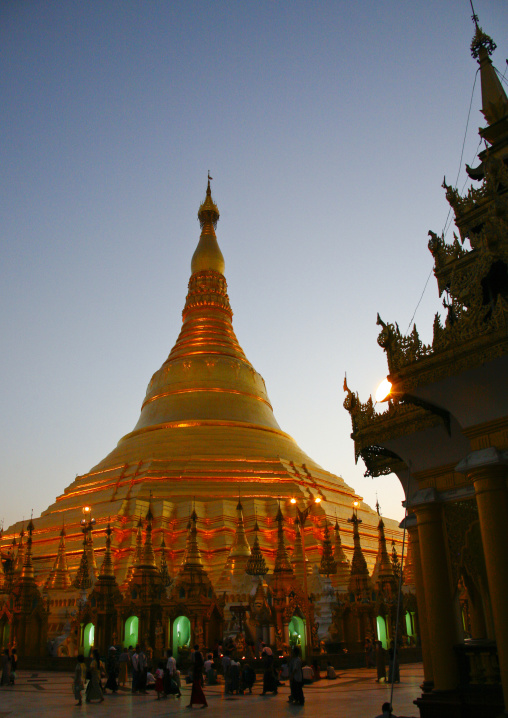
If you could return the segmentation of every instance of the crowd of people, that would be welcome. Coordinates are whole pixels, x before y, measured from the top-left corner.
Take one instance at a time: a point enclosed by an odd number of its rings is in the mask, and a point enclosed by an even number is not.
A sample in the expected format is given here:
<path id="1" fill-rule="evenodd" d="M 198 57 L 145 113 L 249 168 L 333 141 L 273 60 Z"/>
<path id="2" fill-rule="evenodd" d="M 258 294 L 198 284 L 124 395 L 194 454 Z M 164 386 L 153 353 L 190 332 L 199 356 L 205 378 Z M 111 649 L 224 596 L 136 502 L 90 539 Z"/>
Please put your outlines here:
<path id="1" fill-rule="evenodd" d="M 114 694 L 121 689 L 131 691 L 133 695 L 144 694 L 153 691 L 158 701 L 173 696 L 178 700 L 181 696 L 182 681 L 192 686 L 188 708 L 198 704 L 202 709 L 208 706 L 203 689 L 205 685 L 218 685 L 220 673 L 223 678 L 225 695 L 238 695 L 251 694 L 258 674 L 262 671 L 262 696 L 277 694 L 279 686 L 289 683 L 290 691 L 288 702 L 297 705 L 304 705 L 305 699 L 303 689 L 305 685 L 321 679 L 320 665 L 316 659 L 311 666 L 302 661 L 299 646 L 294 646 L 290 652 L 274 654 L 271 647 L 261 642 L 255 655 L 253 644 L 249 644 L 243 652 L 249 654 L 240 656 L 234 641 L 224 646 L 217 641 L 213 651 L 206 654 L 206 659 L 197 644 L 185 656 L 186 670 L 179 670 L 171 649 L 167 650 L 164 660 L 159 660 L 155 667 L 152 651 L 146 651 L 139 645 L 122 648 L 111 646 L 104 660 L 97 649 L 91 649 L 88 661 L 82 654 L 77 657 L 73 683 L 73 689 L 77 705 L 81 705 L 84 699 L 88 704 L 95 701 L 102 702 L 108 691 Z M 366 666 L 376 668 L 377 682 L 400 682 L 399 666 L 393 640 L 388 651 L 384 650 L 381 641 L 366 641 Z M 15 685 L 17 665 L 16 649 L 5 648 L 1 654 L 0 673 L 0 686 Z M 324 678 L 333 680 L 339 677 L 333 665 L 328 661 Z M 382 717 L 393 716 L 390 704 L 384 703 Z M 388 676 L 386 670 L 386 653 L 388 653 Z"/>
<path id="2" fill-rule="evenodd" d="M 299 648 L 295 646 L 288 656 L 275 655 L 270 647 L 261 642 L 259 660 L 238 655 L 234 643 L 224 647 L 218 641 L 215 649 L 204 657 L 197 644 L 186 657 L 187 669 L 181 673 L 170 648 L 166 652 L 165 659 L 154 664 L 152 654 L 139 646 L 121 649 L 111 646 L 104 661 L 97 649 L 92 649 L 88 660 L 82 655 L 78 655 L 73 684 L 74 695 L 79 706 L 85 700 L 88 704 L 95 701 L 102 702 L 108 692 L 117 693 L 119 689 L 128 690 L 129 676 L 131 694 L 148 694 L 152 689 L 158 701 L 171 696 L 181 698 L 181 683 L 191 684 L 191 694 L 188 709 L 197 704 L 203 708 L 208 706 L 203 689 L 205 685 L 217 685 L 220 673 L 223 678 L 225 695 L 237 695 L 252 694 L 257 672 L 262 669 L 262 695 L 277 694 L 279 686 L 289 682 L 290 690 L 289 703 L 304 705 L 303 685 L 320 677 L 317 661 L 313 667 L 302 664 Z M 336 672 L 329 663 L 326 678 L 336 678 Z"/>

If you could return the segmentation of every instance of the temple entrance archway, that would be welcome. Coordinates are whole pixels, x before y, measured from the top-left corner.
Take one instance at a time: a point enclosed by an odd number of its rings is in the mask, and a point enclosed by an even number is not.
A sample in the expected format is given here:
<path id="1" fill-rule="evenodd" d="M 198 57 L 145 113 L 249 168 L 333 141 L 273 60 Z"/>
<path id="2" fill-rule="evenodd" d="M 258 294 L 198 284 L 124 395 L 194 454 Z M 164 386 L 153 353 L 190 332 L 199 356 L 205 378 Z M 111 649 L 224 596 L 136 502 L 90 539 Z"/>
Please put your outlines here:
<path id="1" fill-rule="evenodd" d="M 173 622 L 173 632 L 172 636 L 173 640 L 172 644 L 173 646 L 173 652 L 176 658 L 177 652 L 182 648 L 189 647 L 191 640 L 191 626 L 189 618 L 183 615 L 176 618 Z"/>
<path id="2" fill-rule="evenodd" d="M 95 628 L 93 623 L 90 622 L 85 626 L 83 636 L 84 655 L 87 657 L 90 655 L 91 649 L 94 645 Z"/>
<path id="3" fill-rule="evenodd" d="M 138 637 L 139 621 L 137 616 L 131 616 L 125 621 L 124 645 L 125 649 L 132 645 L 133 648 L 137 645 L 138 641 Z"/>
<path id="4" fill-rule="evenodd" d="M 376 623 L 377 633 L 377 637 L 379 641 L 381 641 L 383 647 L 386 651 L 388 648 L 388 641 L 386 621 L 383 616 L 377 616 Z"/>

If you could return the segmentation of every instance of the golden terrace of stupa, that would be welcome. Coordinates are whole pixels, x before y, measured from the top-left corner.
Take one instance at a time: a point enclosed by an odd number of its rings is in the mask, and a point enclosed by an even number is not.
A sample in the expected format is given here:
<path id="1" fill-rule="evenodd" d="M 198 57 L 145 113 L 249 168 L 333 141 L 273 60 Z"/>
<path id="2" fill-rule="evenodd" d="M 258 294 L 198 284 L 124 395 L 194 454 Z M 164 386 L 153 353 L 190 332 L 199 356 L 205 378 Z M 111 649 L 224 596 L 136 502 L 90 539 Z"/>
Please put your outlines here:
<path id="1" fill-rule="evenodd" d="M 65 523 L 67 556 L 70 570 L 76 570 L 81 556 L 83 507 L 88 504 L 96 521 L 93 532 L 93 543 L 96 553 L 104 553 L 108 518 L 112 521 L 115 573 L 121 581 L 134 551 L 138 521 L 145 518 L 151 496 L 155 547 L 164 537 L 173 573 L 183 558 L 191 504 L 198 515 L 198 540 L 205 567 L 215 584 L 224 567 L 236 528 L 236 505 L 241 494 L 247 538 L 252 546 L 256 516 L 260 529 L 259 540 L 270 569 L 274 564 L 277 541 L 276 507 L 280 498 L 288 547 L 295 546 L 295 508 L 292 497 L 301 509 L 315 501 L 306 528 L 306 554 L 312 564 L 319 562 L 325 515 L 340 526 L 343 546 L 350 559 L 353 551 L 353 527 L 346 519 L 351 518 L 353 502 L 358 501 L 362 548 L 370 569 L 374 565 L 378 541 L 378 516 L 342 479 L 317 466 L 277 424 L 263 379 L 247 359 L 235 336 L 225 276 L 225 263 L 214 232 L 220 215 L 208 183 L 206 198 L 197 212 L 202 232 L 191 262 L 191 272 L 180 335 L 165 362 L 150 380 L 138 422 L 132 432 L 121 438 L 114 450 L 88 473 L 77 477 L 41 516 L 34 518 L 33 557 L 38 583 L 48 576 L 57 555 L 61 529 Z M 24 535 L 21 521 L 7 529 L 2 538 L 3 555 L 16 551 Z M 396 541 L 399 556 L 401 533 L 395 521 L 385 519 L 386 539 Z"/>

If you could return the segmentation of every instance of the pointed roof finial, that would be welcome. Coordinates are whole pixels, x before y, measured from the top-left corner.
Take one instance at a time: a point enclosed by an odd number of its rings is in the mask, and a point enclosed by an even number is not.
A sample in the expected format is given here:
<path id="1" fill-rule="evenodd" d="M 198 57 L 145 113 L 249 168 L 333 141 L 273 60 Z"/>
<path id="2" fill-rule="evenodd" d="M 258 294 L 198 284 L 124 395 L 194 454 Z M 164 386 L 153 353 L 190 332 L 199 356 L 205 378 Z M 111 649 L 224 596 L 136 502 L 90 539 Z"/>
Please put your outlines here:
<path id="1" fill-rule="evenodd" d="M 205 199 L 201 204 L 198 211 L 198 218 L 201 229 L 201 236 L 197 247 L 193 255 L 191 263 L 191 270 L 192 274 L 203 271 L 212 270 L 224 275 L 225 267 L 224 258 L 217 242 L 215 231 L 220 215 L 218 208 L 212 198 L 210 182 L 213 179 L 208 171 L 208 179 Z"/>
<path id="2" fill-rule="evenodd" d="M 111 554 L 111 536 L 112 532 L 110 524 L 110 517 L 108 517 L 108 522 L 106 530 L 106 550 L 99 574 L 99 582 L 104 583 L 107 581 L 111 582 L 115 580 L 115 575 L 113 562 Z"/>
<path id="3" fill-rule="evenodd" d="M 248 575 L 255 576 L 265 576 L 268 572 L 267 565 L 261 550 L 258 538 L 259 527 L 257 520 L 257 510 L 255 506 L 255 523 L 254 528 L 255 536 L 250 556 L 247 562 L 245 571 Z"/>

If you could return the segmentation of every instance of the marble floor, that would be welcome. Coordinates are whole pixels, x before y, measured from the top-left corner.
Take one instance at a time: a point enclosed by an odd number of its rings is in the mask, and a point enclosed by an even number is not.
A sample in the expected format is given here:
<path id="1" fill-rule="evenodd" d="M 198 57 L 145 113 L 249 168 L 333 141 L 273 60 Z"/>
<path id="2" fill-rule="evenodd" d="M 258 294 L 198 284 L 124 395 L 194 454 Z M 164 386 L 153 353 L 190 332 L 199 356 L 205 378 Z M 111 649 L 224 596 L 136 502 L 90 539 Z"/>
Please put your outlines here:
<path id="1" fill-rule="evenodd" d="M 288 685 L 281 687 L 277 696 L 261 696 L 259 680 L 255 685 L 253 695 L 223 697 L 223 686 L 204 687 L 209 707 L 204 714 L 210 718 L 271 718 L 277 716 L 296 716 L 310 718 L 375 718 L 381 711 L 382 703 L 390 700 L 391 685 L 375 683 L 375 672 L 371 669 L 352 669 L 341 672 L 339 678 L 333 681 L 322 680 L 304 688 L 306 702 L 303 707 L 290 705 L 287 701 L 289 693 Z M 94 703 L 77 707 L 71 689 L 72 675 L 63 673 L 32 673 L 20 670 L 15 687 L 0 687 L 0 718 L 31 716 L 45 718 L 92 716 L 99 718 L 128 718 L 139 716 L 144 718 L 189 715 L 191 711 L 186 709 L 190 693 L 190 687 L 184 687 L 182 698 L 178 700 L 171 697 L 166 700 L 157 701 L 153 694 L 133 696 L 130 692 L 122 691 L 115 695 L 107 694 L 102 704 Z M 422 664 L 410 664 L 401 667 L 401 683 L 394 685 L 393 706 L 394 716 L 417 717 L 420 713 L 412 701 L 421 694 L 419 687 L 423 680 Z M 192 713 L 200 709 L 194 707 Z"/>

